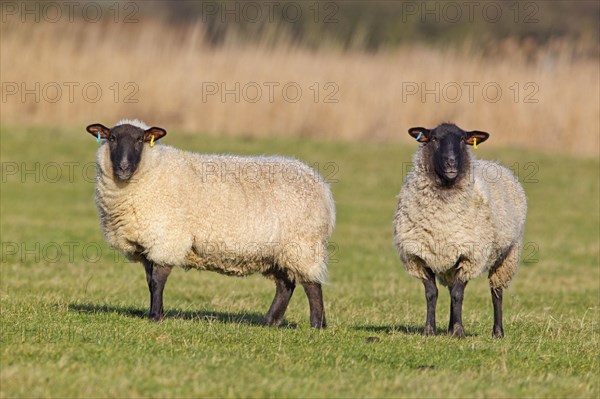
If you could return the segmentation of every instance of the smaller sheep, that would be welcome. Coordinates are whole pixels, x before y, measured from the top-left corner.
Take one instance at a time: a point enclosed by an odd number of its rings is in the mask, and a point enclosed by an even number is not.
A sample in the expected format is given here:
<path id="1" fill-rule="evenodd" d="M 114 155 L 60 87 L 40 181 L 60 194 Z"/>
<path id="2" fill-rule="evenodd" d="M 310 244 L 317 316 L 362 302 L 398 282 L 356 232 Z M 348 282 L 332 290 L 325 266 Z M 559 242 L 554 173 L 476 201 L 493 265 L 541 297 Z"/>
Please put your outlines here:
<path id="1" fill-rule="evenodd" d="M 454 124 L 444 123 L 433 129 L 418 127 L 409 129 L 409 134 L 421 144 L 413 158 L 414 168 L 407 176 L 399 195 L 394 221 L 394 244 L 408 273 L 422 280 L 425 288 L 427 307 L 425 335 L 431 335 L 436 333 L 435 310 L 438 292 L 435 279 L 448 288 L 451 296 L 451 308 L 448 334 L 463 338 L 462 305 L 465 285 L 488 269 L 494 312 L 493 338 L 504 337 L 502 322 L 502 301 L 503 289 L 507 288 L 517 270 L 521 254 L 527 208 L 524 190 L 511 171 L 493 162 L 478 160 L 467 150 L 467 146 L 482 144 L 489 137 L 489 133 L 478 131 L 465 132 Z"/>
<path id="2" fill-rule="evenodd" d="M 96 201 L 101 225 L 106 241 L 130 259 L 143 263 L 150 292 L 150 318 L 157 321 L 163 318 L 163 290 L 171 270 L 175 266 L 215 271 L 222 274 L 240 276 L 260 273 L 276 282 L 276 294 L 264 322 L 268 325 L 280 325 L 296 284 L 302 284 L 309 300 L 311 326 L 317 328 L 326 327 L 321 285 L 327 277 L 327 244 L 335 223 L 335 208 L 329 186 L 313 169 L 296 160 L 280 157 L 243 157 L 227 155 L 205 155 L 182 151 L 156 142 L 167 134 L 160 127 L 150 127 L 137 120 L 123 120 L 110 129 L 100 124 L 89 125 L 86 130 L 102 142 L 97 152 Z"/>

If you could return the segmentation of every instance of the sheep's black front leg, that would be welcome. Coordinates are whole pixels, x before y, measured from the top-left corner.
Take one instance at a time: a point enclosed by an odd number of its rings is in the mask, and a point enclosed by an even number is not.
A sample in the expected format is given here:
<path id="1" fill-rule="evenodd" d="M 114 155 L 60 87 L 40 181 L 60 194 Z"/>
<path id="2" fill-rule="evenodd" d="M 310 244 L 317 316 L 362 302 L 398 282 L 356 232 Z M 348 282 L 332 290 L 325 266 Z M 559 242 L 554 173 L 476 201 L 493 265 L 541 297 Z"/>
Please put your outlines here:
<path id="1" fill-rule="evenodd" d="M 280 324 L 287 308 L 296 285 L 283 273 L 279 273 L 275 275 L 276 294 L 269 310 L 265 318 L 265 325 L 272 325 L 276 326 Z"/>
<path id="2" fill-rule="evenodd" d="M 450 335 L 453 328 L 455 322 L 454 319 L 453 308 L 453 304 L 451 300 L 450 303 L 450 313 L 448 329 L 448 332 Z M 451 299 L 452 293 L 452 286 L 448 286 L 448 291 Z"/>
<path id="3" fill-rule="evenodd" d="M 494 316 L 493 335 L 492 333 L 493 338 L 503 338 L 504 334 L 502 322 L 502 310 L 503 292 L 503 288 L 492 288 L 491 293 L 494 311 Z"/>
<path id="4" fill-rule="evenodd" d="M 422 280 L 424 285 L 427 304 L 427 315 L 425 331 L 425 336 L 436 335 L 436 306 L 438 294 L 438 290 L 436 284 L 435 275 L 430 269 L 426 269 L 427 274 L 427 278 Z"/>
<path id="5" fill-rule="evenodd" d="M 149 318 L 155 321 L 160 321 L 163 317 L 163 293 L 166 282 L 172 268 L 156 266 L 152 261 L 144 260 L 143 262 L 146 273 L 146 277 L 150 293 L 150 307 Z"/>
<path id="6" fill-rule="evenodd" d="M 321 284 L 317 283 L 303 283 L 303 287 L 308 298 L 310 311 L 310 321 L 311 327 L 316 328 L 326 328 L 326 322 L 323 301 Z"/>
<path id="7" fill-rule="evenodd" d="M 149 260 L 143 260 L 143 265 L 145 270 L 146 278 L 148 286 L 150 293 L 150 310 L 152 309 L 153 305 L 153 288 L 151 281 L 152 281 L 152 277 L 153 263 L 148 261 Z"/>
<path id="8" fill-rule="evenodd" d="M 451 304 L 450 324 L 448 332 L 450 336 L 457 337 L 464 337 L 465 335 L 463 326 L 462 321 L 462 306 L 464 294 L 464 290 L 468 282 L 462 282 L 457 278 L 450 290 Z"/>

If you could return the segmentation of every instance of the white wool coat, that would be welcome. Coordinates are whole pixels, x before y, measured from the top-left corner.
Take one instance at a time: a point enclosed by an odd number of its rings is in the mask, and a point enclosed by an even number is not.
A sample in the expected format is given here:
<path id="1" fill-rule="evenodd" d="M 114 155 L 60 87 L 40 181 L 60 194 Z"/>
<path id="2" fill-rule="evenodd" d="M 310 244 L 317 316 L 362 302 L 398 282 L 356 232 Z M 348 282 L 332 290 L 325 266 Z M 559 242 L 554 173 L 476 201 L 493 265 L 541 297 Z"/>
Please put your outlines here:
<path id="1" fill-rule="evenodd" d="M 158 144 L 153 147 L 146 143 L 139 166 L 129 182 L 120 182 L 114 177 L 107 143 L 102 143 L 97 152 L 97 171 L 95 196 L 102 229 L 107 242 L 130 259 L 139 260 L 143 257 L 161 266 L 205 269 L 238 276 L 282 270 L 295 282 L 325 282 L 327 275 L 327 243 L 335 224 L 335 210 L 332 194 L 328 185 L 313 169 L 296 160 L 280 157 L 246 157 L 227 155 L 201 155 Z"/>

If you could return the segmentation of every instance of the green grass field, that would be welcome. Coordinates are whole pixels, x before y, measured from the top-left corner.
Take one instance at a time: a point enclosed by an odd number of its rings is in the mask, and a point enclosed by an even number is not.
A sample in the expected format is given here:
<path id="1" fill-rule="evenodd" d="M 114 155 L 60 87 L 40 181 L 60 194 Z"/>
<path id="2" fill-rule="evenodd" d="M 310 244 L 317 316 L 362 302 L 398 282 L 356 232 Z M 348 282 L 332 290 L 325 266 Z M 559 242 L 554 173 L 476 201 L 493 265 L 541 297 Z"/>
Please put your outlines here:
<path id="1" fill-rule="evenodd" d="M 127 263 L 103 243 L 93 199 L 93 165 L 97 143 L 82 129 L 16 129 L 4 127 L 1 132 L 2 181 L 1 186 L 1 351 L 0 396 L 5 397 L 201 396 L 213 397 L 599 397 L 599 385 L 599 161 L 495 147 L 493 137 L 476 151 L 479 157 L 498 160 L 517 171 L 530 199 L 524 259 L 513 285 L 505 294 L 505 340 L 491 340 L 492 308 L 486 277 L 481 277 L 467 286 L 463 314 L 467 338 L 458 340 L 442 334 L 428 338 L 422 336 L 426 308 L 422 284 L 406 274 L 391 243 L 395 199 L 415 147 L 396 144 L 354 143 L 297 139 L 252 139 L 170 134 L 163 142 L 194 151 L 290 155 L 318 167 L 331 182 L 338 209 L 329 284 L 323 289 L 329 328 L 319 332 L 308 327 L 308 304 L 302 288 L 297 289 L 280 329 L 260 326 L 274 294 L 273 283 L 259 276 L 241 279 L 205 272 L 174 270 L 165 289 L 166 320 L 157 324 L 145 319 L 150 301 L 142 265 Z M 438 329 L 448 324 L 449 294 L 441 289 L 438 304 Z"/>

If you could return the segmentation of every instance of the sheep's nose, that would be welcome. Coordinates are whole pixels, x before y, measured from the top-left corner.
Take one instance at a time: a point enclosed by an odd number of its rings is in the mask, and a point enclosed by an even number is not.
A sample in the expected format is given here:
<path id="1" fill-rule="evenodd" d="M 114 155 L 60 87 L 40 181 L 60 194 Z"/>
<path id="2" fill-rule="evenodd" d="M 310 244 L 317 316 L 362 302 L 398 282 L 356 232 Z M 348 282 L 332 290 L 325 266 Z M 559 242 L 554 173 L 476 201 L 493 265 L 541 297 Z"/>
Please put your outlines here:
<path id="1" fill-rule="evenodd" d="M 456 165 L 456 158 L 454 157 L 447 157 L 445 161 L 446 166 L 453 167 L 457 166 Z"/>
<path id="2" fill-rule="evenodd" d="M 128 169 L 129 167 L 129 162 L 125 161 L 121 161 L 119 165 L 119 168 L 124 171 Z"/>

